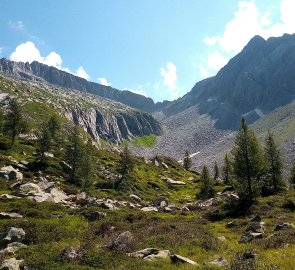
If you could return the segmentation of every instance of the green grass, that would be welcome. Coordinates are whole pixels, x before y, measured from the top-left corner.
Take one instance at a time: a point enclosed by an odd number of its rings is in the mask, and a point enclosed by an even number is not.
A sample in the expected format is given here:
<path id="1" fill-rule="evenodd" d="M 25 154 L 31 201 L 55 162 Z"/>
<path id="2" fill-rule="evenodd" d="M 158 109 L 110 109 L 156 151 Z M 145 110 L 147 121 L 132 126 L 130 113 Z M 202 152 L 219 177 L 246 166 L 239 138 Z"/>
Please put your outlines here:
<path id="1" fill-rule="evenodd" d="M 141 146 L 150 147 L 150 148 L 154 146 L 155 145 L 157 140 L 157 136 L 156 136 L 152 134 L 149 135 L 138 137 L 132 142 L 133 145 L 137 147 Z"/>

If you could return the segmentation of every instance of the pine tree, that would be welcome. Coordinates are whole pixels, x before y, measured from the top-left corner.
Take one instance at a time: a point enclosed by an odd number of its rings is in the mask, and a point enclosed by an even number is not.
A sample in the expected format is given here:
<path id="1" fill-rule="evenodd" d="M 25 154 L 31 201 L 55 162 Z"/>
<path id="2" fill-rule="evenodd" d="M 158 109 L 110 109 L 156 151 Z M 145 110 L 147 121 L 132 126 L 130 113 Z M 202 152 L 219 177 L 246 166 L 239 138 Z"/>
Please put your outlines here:
<path id="1" fill-rule="evenodd" d="M 264 187 L 267 191 L 269 193 L 274 194 L 279 192 L 285 189 L 285 185 L 282 178 L 282 170 L 283 166 L 281 158 L 281 154 L 279 149 L 274 140 L 273 136 L 269 131 L 268 133 L 265 140 L 265 150 L 266 170 L 266 174 L 264 182 Z"/>
<path id="2" fill-rule="evenodd" d="M 185 170 L 189 170 L 190 169 L 192 165 L 192 161 L 190 157 L 188 149 L 187 151 L 186 149 L 184 158 L 183 163 L 183 165 Z"/>
<path id="3" fill-rule="evenodd" d="M 217 180 L 218 179 L 220 175 L 219 168 L 216 161 L 214 163 L 214 180 Z"/>
<path id="4" fill-rule="evenodd" d="M 295 184 L 295 160 L 291 168 L 290 173 L 289 182 L 291 187 L 294 188 Z"/>
<path id="5" fill-rule="evenodd" d="M 225 184 L 231 184 L 232 172 L 233 174 L 232 161 L 230 159 L 229 155 L 226 152 L 224 159 L 224 164 L 222 169 L 223 175 L 223 179 Z"/>
<path id="6" fill-rule="evenodd" d="M 81 165 L 83 162 L 85 152 L 84 149 L 84 145 L 79 133 L 78 126 L 75 126 L 71 133 L 69 137 L 69 144 L 67 145 L 66 152 L 66 158 L 69 164 L 72 168 L 70 177 L 70 181 L 73 183 L 81 185 L 81 178 L 80 169 Z"/>
<path id="7" fill-rule="evenodd" d="M 2 109 L 0 109 L 0 134 L 4 133 L 3 132 L 4 119 L 4 115 Z"/>
<path id="8" fill-rule="evenodd" d="M 49 133 L 50 131 L 52 139 L 54 139 L 56 135 L 56 134 L 60 129 L 60 120 L 57 114 L 53 114 L 50 118 L 47 125 L 48 125 Z"/>
<path id="9" fill-rule="evenodd" d="M 235 175 L 238 181 L 239 187 L 238 186 L 240 197 L 248 203 L 252 204 L 253 200 L 260 194 L 260 179 L 262 175 L 264 167 L 264 160 L 260 145 L 257 138 L 255 134 L 248 126 L 243 118 L 241 122 L 241 127 L 237 134 L 234 147 L 232 151 L 234 159 L 233 167 Z"/>
<path id="10" fill-rule="evenodd" d="M 119 166 L 118 171 L 121 175 L 120 179 L 116 182 L 115 187 L 117 189 L 126 190 L 131 188 L 132 184 L 132 172 L 134 168 L 134 161 L 131 153 L 128 147 L 128 146 L 127 142 L 124 146 L 123 151 L 121 155 L 121 157 L 119 161 Z"/>
<path id="11" fill-rule="evenodd" d="M 15 139 L 19 134 L 25 130 L 26 126 L 26 124 L 24 120 L 23 120 L 21 108 L 20 106 L 15 99 L 12 99 L 9 105 L 8 112 L 5 117 L 4 126 L 4 130 L 6 134 L 11 136 L 11 145 L 14 145 L 15 141 Z"/>
<path id="12" fill-rule="evenodd" d="M 51 146 L 51 135 L 47 128 L 48 127 L 43 127 L 43 128 L 42 132 L 37 143 L 38 144 L 37 149 L 37 154 L 40 160 L 40 163 L 43 164 L 45 160 L 45 153 L 49 151 Z"/>
<path id="13" fill-rule="evenodd" d="M 79 171 L 81 173 L 82 183 L 83 188 L 86 189 L 92 186 L 93 185 L 93 181 L 94 161 L 94 154 L 93 147 L 91 143 L 91 140 L 88 140 L 84 150 L 84 157 L 80 168 Z"/>
<path id="14" fill-rule="evenodd" d="M 210 182 L 210 177 L 208 168 L 205 166 L 203 166 L 202 172 L 200 177 L 201 185 L 201 189 L 199 194 L 197 194 L 197 197 L 204 200 L 204 199 L 208 199 L 214 197 L 215 195 L 215 193 L 212 185 Z"/>

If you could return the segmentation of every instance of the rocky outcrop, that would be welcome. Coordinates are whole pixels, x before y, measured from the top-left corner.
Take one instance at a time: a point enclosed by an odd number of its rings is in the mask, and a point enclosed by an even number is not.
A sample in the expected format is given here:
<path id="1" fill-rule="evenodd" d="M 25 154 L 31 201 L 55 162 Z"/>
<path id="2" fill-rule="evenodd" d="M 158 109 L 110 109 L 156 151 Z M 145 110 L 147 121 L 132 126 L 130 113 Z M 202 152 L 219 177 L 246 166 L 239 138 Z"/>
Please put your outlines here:
<path id="1" fill-rule="evenodd" d="M 88 81 L 84 79 L 51 66 L 46 65 L 35 61 L 31 63 L 16 62 L 3 58 L 0 61 L 0 73 L 27 80 L 39 82 L 45 82 L 65 88 L 78 90 L 82 92 L 94 94 L 98 96 L 114 100 L 127 105 L 147 112 L 151 112 L 155 110 L 155 104 L 152 99 L 129 91 L 121 91 L 111 87 Z"/>

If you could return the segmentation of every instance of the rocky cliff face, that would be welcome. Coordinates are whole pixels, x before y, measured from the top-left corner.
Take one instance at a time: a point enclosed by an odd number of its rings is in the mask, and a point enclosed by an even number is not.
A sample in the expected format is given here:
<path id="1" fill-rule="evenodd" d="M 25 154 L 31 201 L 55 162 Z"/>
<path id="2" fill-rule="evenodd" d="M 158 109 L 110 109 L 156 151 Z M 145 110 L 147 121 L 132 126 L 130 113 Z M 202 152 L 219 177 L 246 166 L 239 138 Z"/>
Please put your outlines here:
<path id="1" fill-rule="evenodd" d="M 45 65 L 35 61 L 30 64 L 28 63 L 16 62 L 3 58 L 0 61 L 0 73 L 22 79 L 33 81 L 45 82 L 68 89 L 73 89 L 88 93 L 94 94 L 98 96 L 111 99 L 122 103 L 131 107 L 139 109 L 147 112 L 151 112 L 155 110 L 155 103 L 151 98 L 147 98 L 141 95 L 128 91 L 121 91 L 114 88 L 96 83 L 90 82 L 84 79 L 69 73 L 60 70 L 56 68 Z"/>
<path id="2" fill-rule="evenodd" d="M 47 84 L 44 84 L 39 81 L 22 81 L 16 78 L 8 77 L 0 75 L 0 101 L 7 99 L 7 96 L 16 96 L 29 107 L 32 106 L 45 106 L 56 109 L 60 113 L 76 124 L 83 128 L 97 141 L 101 138 L 108 141 L 119 143 L 126 139 L 129 140 L 137 136 L 149 135 L 150 134 L 160 135 L 162 131 L 161 125 L 149 114 L 129 107 L 118 102 L 90 94 L 80 93 L 82 92 L 57 87 L 53 87 Z M 34 107 L 34 114 L 36 114 L 35 109 Z M 28 66 L 26 63 L 24 66 Z"/>
<path id="3" fill-rule="evenodd" d="M 167 104 L 163 111 L 167 117 L 185 110 L 190 107 L 197 105 L 201 113 L 208 114 L 217 120 L 215 126 L 224 129 L 235 129 L 239 126 L 240 118 L 245 117 L 251 123 L 280 106 L 283 106 L 295 99 L 295 35 L 286 35 L 276 38 L 270 38 L 266 40 L 259 36 L 255 36 L 239 54 L 231 60 L 225 67 L 220 70 L 216 76 L 197 83 L 190 92 L 183 97 L 174 102 Z"/>

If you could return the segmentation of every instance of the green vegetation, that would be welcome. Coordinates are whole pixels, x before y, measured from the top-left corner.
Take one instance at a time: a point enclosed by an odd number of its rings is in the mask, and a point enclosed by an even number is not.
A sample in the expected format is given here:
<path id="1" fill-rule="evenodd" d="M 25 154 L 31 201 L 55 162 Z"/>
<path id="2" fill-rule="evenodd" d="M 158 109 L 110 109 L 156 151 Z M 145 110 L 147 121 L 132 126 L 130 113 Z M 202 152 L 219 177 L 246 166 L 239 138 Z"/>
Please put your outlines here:
<path id="1" fill-rule="evenodd" d="M 132 143 L 134 146 L 139 147 L 139 146 L 152 147 L 154 146 L 157 140 L 157 137 L 155 135 L 151 134 L 149 135 L 144 136 L 140 137 L 137 137 Z"/>
<path id="2" fill-rule="evenodd" d="M 209 199 L 215 196 L 215 194 L 212 183 L 211 182 L 208 168 L 205 166 L 204 165 L 200 178 L 201 186 L 199 194 L 197 194 L 197 197 L 201 199 Z"/>
<path id="3" fill-rule="evenodd" d="M 185 170 L 189 170 L 190 169 L 192 165 L 192 161 L 190 157 L 188 149 L 187 151 L 186 149 L 184 158 L 183 162 L 183 166 Z"/>

